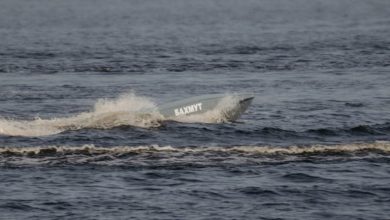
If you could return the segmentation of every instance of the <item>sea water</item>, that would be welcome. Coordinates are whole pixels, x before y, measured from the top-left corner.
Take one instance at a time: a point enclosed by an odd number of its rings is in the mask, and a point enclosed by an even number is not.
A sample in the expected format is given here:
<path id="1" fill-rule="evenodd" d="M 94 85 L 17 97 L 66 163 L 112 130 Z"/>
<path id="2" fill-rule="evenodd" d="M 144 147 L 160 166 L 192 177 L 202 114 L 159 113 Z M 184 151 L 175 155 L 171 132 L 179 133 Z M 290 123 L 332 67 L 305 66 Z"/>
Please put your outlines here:
<path id="1" fill-rule="evenodd" d="M 368 1 L 356 0 L 235 1 L 231 0 L 189 1 L 173 0 L 161 1 L 89 0 L 79 1 L 35 0 L 2 0 L 0 10 L 0 219 L 389 219 L 390 212 L 390 2 L 385 0 Z M 205 115 L 169 121 L 158 113 L 158 105 L 192 96 L 217 93 L 252 93 L 255 97 L 252 104 L 237 122 L 230 123 L 223 120 L 222 107 Z"/>

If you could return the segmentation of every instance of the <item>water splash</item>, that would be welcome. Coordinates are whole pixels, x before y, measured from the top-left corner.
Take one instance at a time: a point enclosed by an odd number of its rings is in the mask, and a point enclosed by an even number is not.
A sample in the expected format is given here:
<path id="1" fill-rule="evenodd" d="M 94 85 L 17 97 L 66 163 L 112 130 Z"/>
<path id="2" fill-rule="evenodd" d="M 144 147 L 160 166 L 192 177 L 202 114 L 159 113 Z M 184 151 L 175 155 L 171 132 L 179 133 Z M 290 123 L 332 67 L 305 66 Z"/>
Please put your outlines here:
<path id="1" fill-rule="evenodd" d="M 156 105 L 147 98 L 138 96 L 132 93 L 120 95 L 117 99 L 100 99 L 96 102 L 92 111 L 88 112 L 84 112 L 74 116 L 59 118 L 45 119 L 37 118 L 31 121 L 25 120 L 0 119 L 0 134 L 12 136 L 41 136 L 57 134 L 69 130 L 77 130 L 87 128 L 107 129 L 119 126 L 125 125 L 141 127 L 155 127 L 160 125 L 159 121 L 163 118 L 157 111 Z M 146 112 L 142 110 L 147 109 L 149 110 Z"/>

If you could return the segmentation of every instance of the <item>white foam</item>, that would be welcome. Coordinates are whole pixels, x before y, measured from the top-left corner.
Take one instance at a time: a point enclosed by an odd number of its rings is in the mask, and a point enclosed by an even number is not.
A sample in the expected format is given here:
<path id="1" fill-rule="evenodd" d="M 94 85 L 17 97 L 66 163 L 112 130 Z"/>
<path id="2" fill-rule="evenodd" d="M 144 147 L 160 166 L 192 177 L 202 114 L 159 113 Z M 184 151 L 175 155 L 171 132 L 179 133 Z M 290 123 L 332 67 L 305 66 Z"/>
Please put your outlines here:
<path id="1" fill-rule="evenodd" d="M 67 130 L 74 130 L 86 128 L 94 128 L 107 129 L 123 125 L 126 125 L 142 127 L 152 127 L 159 126 L 159 121 L 163 118 L 157 111 L 155 104 L 147 98 L 137 96 L 132 93 L 124 94 L 115 99 L 100 99 L 96 102 L 92 111 L 88 112 L 84 112 L 74 116 L 61 118 L 44 119 L 38 118 L 30 121 L 24 120 L 0 119 L 0 134 L 15 136 L 41 136 L 57 134 Z M 143 110 L 148 109 L 148 111 Z"/>
<path id="2" fill-rule="evenodd" d="M 366 143 L 331 145 L 319 145 L 298 147 L 294 146 L 287 147 L 269 146 L 201 147 L 178 147 L 153 145 L 135 146 L 97 147 L 93 145 L 71 146 L 59 146 L 13 147 L 0 146 L 0 166 L 11 166 L 58 165 L 84 165 L 86 164 L 104 166 L 157 166 L 184 165 L 188 164 L 191 166 L 198 164 L 202 166 L 222 164 L 240 164 L 244 163 L 257 164 L 263 162 L 289 162 L 298 161 L 309 156 L 319 161 L 358 159 L 367 158 L 373 159 L 378 158 L 389 157 L 390 153 L 390 142 L 377 142 L 373 143 Z"/>
<path id="3" fill-rule="evenodd" d="M 272 155 L 286 155 L 319 154 L 327 153 L 331 154 L 336 153 L 350 153 L 362 151 L 379 151 L 385 153 L 390 153 L 390 142 L 386 141 L 377 141 L 370 143 L 354 143 L 334 145 L 321 145 L 299 146 L 290 146 L 286 147 L 274 146 L 239 146 L 225 147 L 221 146 L 205 147 L 177 147 L 152 145 L 130 146 L 101 147 L 97 147 L 93 145 L 83 145 L 78 147 L 70 146 L 48 146 L 26 147 L 14 147 L 0 146 L 0 155 L 5 153 L 26 155 L 33 154 L 38 154 L 44 151 L 51 150 L 56 153 L 61 154 L 71 153 L 72 154 L 110 154 L 114 155 L 130 153 L 146 154 L 153 153 L 191 153 L 195 154 L 204 153 L 218 153 L 220 152 L 232 154 Z"/>

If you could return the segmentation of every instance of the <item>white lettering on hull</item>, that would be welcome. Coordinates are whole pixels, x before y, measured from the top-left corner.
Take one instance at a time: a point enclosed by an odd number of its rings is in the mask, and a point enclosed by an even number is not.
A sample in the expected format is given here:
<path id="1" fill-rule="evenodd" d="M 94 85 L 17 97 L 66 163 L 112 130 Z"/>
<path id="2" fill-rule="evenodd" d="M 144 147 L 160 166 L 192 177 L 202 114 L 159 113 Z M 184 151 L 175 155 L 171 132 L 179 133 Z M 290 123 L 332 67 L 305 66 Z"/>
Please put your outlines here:
<path id="1" fill-rule="evenodd" d="M 185 115 L 199 111 L 203 110 L 202 109 L 202 103 L 198 103 L 191 105 L 178 108 L 174 109 L 175 116 Z"/>

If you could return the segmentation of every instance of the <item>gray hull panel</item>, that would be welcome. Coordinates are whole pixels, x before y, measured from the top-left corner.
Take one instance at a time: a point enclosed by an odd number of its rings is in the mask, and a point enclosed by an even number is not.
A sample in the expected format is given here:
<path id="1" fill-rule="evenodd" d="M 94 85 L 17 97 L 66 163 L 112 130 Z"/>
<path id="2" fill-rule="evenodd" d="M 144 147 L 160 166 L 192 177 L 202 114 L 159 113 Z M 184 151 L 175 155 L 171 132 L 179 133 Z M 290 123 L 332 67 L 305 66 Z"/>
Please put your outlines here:
<path id="1" fill-rule="evenodd" d="M 248 108 L 252 101 L 254 97 L 252 95 L 240 94 L 233 95 L 219 94 L 213 94 L 211 95 L 207 95 L 199 96 L 177 101 L 165 104 L 158 106 L 159 112 L 166 118 L 174 119 L 176 117 L 180 117 L 192 115 L 201 114 L 220 108 L 224 101 L 226 101 L 227 97 L 229 97 L 235 102 L 230 102 L 228 107 L 225 109 L 221 109 L 225 117 L 228 121 L 234 121 L 238 119 L 241 115 Z"/>

